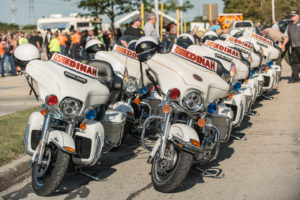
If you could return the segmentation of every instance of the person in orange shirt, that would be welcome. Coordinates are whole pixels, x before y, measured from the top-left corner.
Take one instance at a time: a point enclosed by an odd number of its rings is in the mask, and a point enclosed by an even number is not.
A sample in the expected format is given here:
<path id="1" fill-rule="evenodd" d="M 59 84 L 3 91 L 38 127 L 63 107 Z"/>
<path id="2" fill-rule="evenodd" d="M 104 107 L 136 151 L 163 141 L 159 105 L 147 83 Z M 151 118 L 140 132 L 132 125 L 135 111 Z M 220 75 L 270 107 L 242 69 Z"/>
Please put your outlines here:
<path id="1" fill-rule="evenodd" d="M 66 55 L 66 41 L 68 40 L 64 33 L 63 34 L 61 30 L 60 33 L 58 37 L 56 38 L 58 39 L 60 44 L 61 52 L 62 55 Z"/>
<path id="2" fill-rule="evenodd" d="M 80 56 L 79 58 L 80 44 L 80 38 L 81 40 L 80 30 L 77 30 L 77 32 L 72 34 L 71 39 L 71 57 L 76 60 L 79 60 Z"/>
<path id="3" fill-rule="evenodd" d="M 2 37 L 0 34 L 0 72 L 3 78 L 5 76 L 4 73 L 4 57 L 5 53 L 3 44 L 2 43 Z"/>

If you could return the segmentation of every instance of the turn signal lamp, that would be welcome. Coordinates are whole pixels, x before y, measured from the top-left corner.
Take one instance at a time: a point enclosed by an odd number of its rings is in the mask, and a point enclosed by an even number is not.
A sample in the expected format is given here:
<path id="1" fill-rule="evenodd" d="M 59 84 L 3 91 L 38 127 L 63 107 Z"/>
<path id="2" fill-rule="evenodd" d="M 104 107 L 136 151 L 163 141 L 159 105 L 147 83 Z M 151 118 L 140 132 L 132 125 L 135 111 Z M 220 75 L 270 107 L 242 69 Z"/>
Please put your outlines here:
<path id="1" fill-rule="evenodd" d="M 127 115 L 131 117 L 134 117 L 134 113 L 130 112 L 127 112 Z"/>
<path id="2" fill-rule="evenodd" d="M 192 143 L 195 147 L 196 146 L 200 147 L 200 142 L 196 140 L 192 139 L 190 139 L 191 145 Z"/>
<path id="3" fill-rule="evenodd" d="M 96 117 L 96 111 L 93 109 L 88 110 L 85 114 L 86 118 L 90 120 L 97 118 Z"/>
<path id="4" fill-rule="evenodd" d="M 241 88 L 241 83 L 238 82 L 234 84 L 233 87 L 233 88 L 235 91 L 239 91 Z"/>
<path id="5" fill-rule="evenodd" d="M 58 100 L 58 98 L 54 95 L 50 95 L 46 97 L 46 102 L 49 106 L 53 106 L 57 104 Z"/>
<path id="6" fill-rule="evenodd" d="M 163 106 L 163 109 L 162 109 L 165 114 L 169 113 L 171 109 L 172 108 L 168 105 Z"/>
<path id="7" fill-rule="evenodd" d="M 200 118 L 197 123 L 198 126 L 200 127 L 204 127 L 206 123 L 205 119 L 204 118 Z"/>
<path id="8" fill-rule="evenodd" d="M 138 103 L 139 105 L 141 101 L 140 98 L 136 98 L 134 101 L 134 103 L 138 105 Z"/>
<path id="9" fill-rule="evenodd" d="M 180 96 L 180 90 L 176 88 L 175 88 L 171 90 L 169 94 L 170 99 L 173 100 L 177 100 Z"/>
<path id="10" fill-rule="evenodd" d="M 217 108 L 216 104 L 212 103 L 208 105 L 207 109 L 208 113 L 210 113 L 211 114 L 215 112 Z"/>
<path id="11" fill-rule="evenodd" d="M 70 147 L 65 146 L 64 149 L 70 152 L 74 153 L 75 151 L 76 150 Z"/>
<path id="12" fill-rule="evenodd" d="M 44 108 L 40 110 L 40 112 L 44 117 L 47 113 L 47 110 Z"/>
<path id="13" fill-rule="evenodd" d="M 233 95 L 234 94 L 230 93 L 226 96 L 230 99 L 232 99 Z"/>
<path id="14" fill-rule="evenodd" d="M 246 78 L 245 83 L 248 83 L 248 79 L 247 80 Z"/>
<path id="15" fill-rule="evenodd" d="M 86 124 L 85 123 L 81 123 L 80 125 L 80 129 L 85 130 L 86 128 Z"/>
<path id="16" fill-rule="evenodd" d="M 268 68 L 267 67 L 263 70 L 266 72 L 268 72 Z"/>

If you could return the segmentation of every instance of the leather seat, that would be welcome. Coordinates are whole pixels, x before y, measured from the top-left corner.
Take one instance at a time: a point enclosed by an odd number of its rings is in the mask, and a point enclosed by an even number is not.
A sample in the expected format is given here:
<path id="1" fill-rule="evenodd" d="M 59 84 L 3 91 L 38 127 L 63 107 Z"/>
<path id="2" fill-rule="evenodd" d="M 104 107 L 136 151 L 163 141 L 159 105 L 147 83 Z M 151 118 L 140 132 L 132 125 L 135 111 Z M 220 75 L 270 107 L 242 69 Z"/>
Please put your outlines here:
<path id="1" fill-rule="evenodd" d="M 109 102 L 107 103 L 110 103 L 116 100 L 118 97 L 123 87 L 123 79 L 118 76 L 116 76 L 110 63 L 100 60 L 92 60 L 88 61 L 87 65 L 94 67 L 98 69 L 98 81 L 107 86 L 111 93 Z"/>

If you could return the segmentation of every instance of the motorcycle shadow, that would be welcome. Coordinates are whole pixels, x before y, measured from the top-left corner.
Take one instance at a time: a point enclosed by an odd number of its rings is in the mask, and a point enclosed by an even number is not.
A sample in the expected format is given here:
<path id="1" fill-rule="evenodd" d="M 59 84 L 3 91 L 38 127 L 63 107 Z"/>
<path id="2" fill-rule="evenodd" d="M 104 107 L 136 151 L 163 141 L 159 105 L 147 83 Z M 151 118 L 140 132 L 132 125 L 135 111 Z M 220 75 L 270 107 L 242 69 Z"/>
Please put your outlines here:
<path id="1" fill-rule="evenodd" d="M 183 192 L 192 188 L 196 185 L 201 183 L 205 183 L 204 177 L 211 178 L 222 178 L 224 175 L 223 170 L 219 167 L 221 162 L 227 159 L 231 158 L 234 152 L 234 148 L 230 147 L 234 140 L 230 139 L 227 143 L 221 144 L 220 148 L 219 153 L 216 159 L 210 162 L 204 164 L 198 165 L 200 164 L 195 164 L 190 171 L 187 178 L 186 179 L 182 186 L 181 186 L 174 192 L 176 193 Z"/>
<path id="2" fill-rule="evenodd" d="M 108 153 L 103 154 L 100 159 L 96 165 L 92 167 L 87 167 L 83 169 L 83 172 L 88 174 L 100 180 L 97 181 L 106 181 L 108 177 L 117 171 L 113 166 L 118 165 L 118 164 L 135 158 L 141 151 L 135 151 L 139 146 L 139 139 L 135 138 L 128 134 L 123 143 L 118 147 L 113 149 Z M 65 199 L 72 199 L 76 197 L 85 198 L 87 197 L 90 191 L 86 186 L 90 182 L 95 180 L 91 178 L 80 173 L 67 173 L 61 185 L 58 189 L 52 196 L 56 196 L 64 194 L 69 194 Z"/>
<path id="3" fill-rule="evenodd" d="M 128 135 L 123 144 L 119 147 L 114 149 L 110 152 L 103 155 L 95 166 L 83 169 L 84 172 L 97 178 L 101 181 L 105 181 L 108 177 L 117 171 L 114 167 L 116 165 L 134 158 L 142 152 L 138 151 L 134 151 L 140 146 L 138 139 Z M 79 173 L 67 173 L 64 178 L 60 186 L 51 196 L 54 197 L 68 194 L 64 198 L 65 200 L 79 198 L 88 198 L 90 191 L 87 185 L 90 183 L 88 182 L 95 181 L 91 178 L 83 175 Z M 28 198 L 30 194 L 34 192 L 30 182 L 24 186 L 16 191 L 9 193 L 2 197 L 4 199 L 19 199 Z M 30 179 L 31 182 L 31 176 Z"/>

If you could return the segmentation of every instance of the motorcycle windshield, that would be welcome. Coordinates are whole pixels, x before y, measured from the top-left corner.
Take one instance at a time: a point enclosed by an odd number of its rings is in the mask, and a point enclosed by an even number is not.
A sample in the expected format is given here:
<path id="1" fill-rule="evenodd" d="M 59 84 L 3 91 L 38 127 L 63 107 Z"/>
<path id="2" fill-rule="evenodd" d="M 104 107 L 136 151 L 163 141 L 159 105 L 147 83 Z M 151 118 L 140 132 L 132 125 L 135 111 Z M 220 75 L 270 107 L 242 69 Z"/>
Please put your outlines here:
<path id="1" fill-rule="evenodd" d="M 231 50 L 231 55 L 223 52 L 219 50 L 214 49 L 208 46 L 204 46 L 192 45 L 187 49 L 197 54 L 209 57 L 212 57 L 218 60 L 224 67 L 227 71 L 231 72 L 232 77 L 233 81 L 244 80 L 248 78 L 249 74 L 249 66 L 242 62 L 242 60 L 237 58 L 241 58 L 240 56 L 240 52 L 236 51 L 233 54 Z M 235 58 L 234 55 L 235 55 L 238 54 L 238 57 Z"/>
<path id="2" fill-rule="evenodd" d="M 67 67 L 52 60 L 46 61 L 34 60 L 27 64 L 26 70 L 27 74 L 33 78 L 37 85 L 39 90 L 39 95 L 40 99 L 44 101 L 46 96 L 53 94 L 57 96 L 60 103 L 64 98 L 69 97 L 74 98 L 80 100 L 83 104 L 81 113 L 86 106 L 94 106 L 106 103 L 108 100 L 110 93 L 107 87 L 99 82 L 97 78 L 97 75 L 94 77 L 89 76 L 88 74 L 80 73 Z"/>
<path id="3" fill-rule="evenodd" d="M 247 60 L 250 64 L 251 69 L 254 69 L 259 67 L 261 63 L 261 59 L 260 55 L 254 52 L 255 50 L 254 46 L 246 41 L 240 38 L 235 38 L 228 35 L 226 35 L 226 39 L 223 43 L 227 45 L 225 46 L 231 46 L 236 49 L 239 50 L 243 58 L 243 59 Z"/>
<path id="4" fill-rule="evenodd" d="M 178 88 L 181 92 L 181 98 L 183 98 L 188 91 L 192 89 L 198 90 L 203 94 L 205 101 L 205 105 L 212 102 L 216 99 L 222 98 L 226 97 L 229 91 L 229 85 L 219 76 L 217 74 L 215 70 L 216 63 L 214 61 L 202 58 L 204 65 L 199 65 L 173 53 L 169 53 L 167 54 L 155 54 L 147 63 L 152 70 L 156 72 L 161 90 L 166 94 L 170 89 L 174 88 Z"/>

